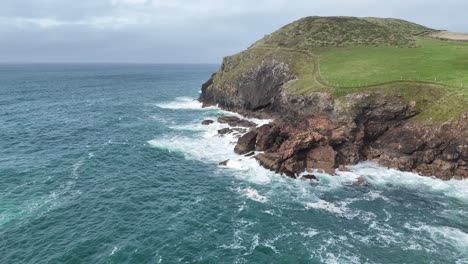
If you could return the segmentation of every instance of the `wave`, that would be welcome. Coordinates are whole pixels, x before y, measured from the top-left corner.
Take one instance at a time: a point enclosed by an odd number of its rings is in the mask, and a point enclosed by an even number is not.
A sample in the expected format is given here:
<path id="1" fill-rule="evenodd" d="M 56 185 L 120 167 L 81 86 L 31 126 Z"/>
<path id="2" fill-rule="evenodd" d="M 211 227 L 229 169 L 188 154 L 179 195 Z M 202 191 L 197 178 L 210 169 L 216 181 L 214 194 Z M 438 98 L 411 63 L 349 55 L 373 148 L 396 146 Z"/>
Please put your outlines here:
<path id="1" fill-rule="evenodd" d="M 231 134 L 223 136 L 218 135 L 217 130 L 228 127 L 228 125 L 215 122 L 208 126 L 200 125 L 205 115 L 191 123 L 177 124 L 170 126 L 173 131 L 170 133 L 149 141 L 150 146 L 182 154 L 185 158 L 198 160 L 202 162 L 216 164 L 222 161 L 229 160 L 226 165 L 218 169 L 235 171 L 235 176 L 258 184 L 269 184 L 273 182 L 284 182 L 279 175 L 261 167 L 254 158 L 236 155 L 233 150 L 239 134 Z M 382 190 L 395 187 L 402 187 L 419 192 L 423 192 L 440 195 L 456 199 L 464 203 L 468 203 L 468 180 L 457 180 L 445 181 L 434 178 L 421 176 L 417 174 L 384 168 L 369 162 L 365 162 L 349 167 L 349 171 L 337 171 L 335 176 L 314 171 L 314 175 L 320 180 L 315 188 L 320 191 L 329 191 L 348 187 L 357 181 L 361 177 L 365 179 L 368 184 L 375 188 Z M 226 111 L 214 107 L 207 109 L 202 107 L 200 103 L 192 98 L 180 97 L 170 102 L 158 103 L 159 107 L 174 109 L 195 109 L 206 111 L 209 117 L 214 120 L 221 115 L 231 115 L 246 118 L 238 114 Z M 345 209 L 321 202 L 315 203 L 309 200 L 307 206 L 314 208 L 331 211 L 340 214 Z M 373 197 L 363 196 L 363 200 L 387 199 L 378 192 L 372 192 Z M 273 120 L 249 118 L 247 119 L 261 125 Z M 312 199 L 317 201 L 316 197 L 308 197 Z M 193 133 L 185 133 L 188 131 Z"/>
<path id="2" fill-rule="evenodd" d="M 160 108 L 167 109 L 171 109 L 176 110 L 180 109 L 195 110 L 202 110 L 205 108 L 202 108 L 202 103 L 197 100 L 193 98 L 185 97 L 178 97 L 173 101 L 157 103 L 154 105 Z"/>
<path id="3" fill-rule="evenodd" d="M 444 196 L 456 199 L 464 203 L 468 203 L 468 180 L 454 180 L 446 181 L 432 177 L 428 177 L 409 172 L 404 172 L 393 169 L 384 168 L 373 163 L 368 162 L 364 162 L 354 166 L 349 166 L 350 172 L 338 172 L 338 175 L 346 175 L 350 177 L 364 177 L 368 183 L 375 187 L 383 189 L 396 186 L 405 188 L 413 191 L 430 193 Z"/>
<path id="4" fill-rule="evenodd" d="M 254 201 L 258 202 L 263 203 L 267 202 L 268 198 L 265 196 L 259 194 L 258 191 L 250 187 L 242 189 L 243 188 L 238 188 L 236 191 L 246 197 Z"/>
<path id="5" fill-rule="evenodd" d="M 464 231 L 454 227 L 444 226 L 434 226 L 428 225 L 424 223 L 415 223 L 411 224 L 407 222 L 404 226 L 405 229 L 418 233 L 424 233 L 428 235 L 433 239 L 431 240 L 441 243 L 446 243 L 454 246 L 458 248 L 460 252 L 464 252 L 466 257 L 468 257 L 468 234 Z"/>
<path id="6" fill-rule="evenodd" d="M 75 189 L 76 182 L 79 180 L 81 168 L 86 162 L 94 157 L 94 153 L 91 152 L 80 158 L 73 164 L 72 163 L 70 174 L 63 183 L 60 184 L 57 188 L 53 190 L 47 195 L 28 200 L 21 204 L 16 206 L 12 206 L 0 213 L 0 227 L 12 221 L 26 219 L 32 216 L 40 216 L 60 206 L 70 200 L 74 199 L 81 194 L 81 191 Z M 26 184 L 20 187 L 28 186 Z"/>

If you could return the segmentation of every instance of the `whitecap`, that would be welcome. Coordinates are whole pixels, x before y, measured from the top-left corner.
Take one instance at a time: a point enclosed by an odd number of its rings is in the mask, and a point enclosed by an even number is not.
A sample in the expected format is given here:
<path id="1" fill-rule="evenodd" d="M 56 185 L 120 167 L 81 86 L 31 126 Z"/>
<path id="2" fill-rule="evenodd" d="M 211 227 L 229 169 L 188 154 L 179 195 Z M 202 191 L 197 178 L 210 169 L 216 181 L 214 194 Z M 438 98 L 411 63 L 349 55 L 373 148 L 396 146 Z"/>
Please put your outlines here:
<path id="1" fill-rule="evenodd" d="M 350 174 L 354 174 L 357 176 L 362 176 L 373 186 L 386 189 L 389 186 L 399 186 L 419 192 L 433 193 L 442 195 L 456 199 L 465 203 L 468 203 L 468 180 L 455 180 L 445 181 L 436 178 L 421 176 L 417 174 L 409 172 L 404 172 L 393 169 L 387 169 L 370 162 L 365 162 L 354 166 L 348 166 L 351 171 L 346 173 Z M 342 171 L 339 176 L 344 174 Z"/>
<path id="2" fill-rule="evenodd" d="M 119 251 L 118 250 L 118 247 L 114 247 L 111 253 L 110 254 L 111 256 L 115 254 L 115 252 Z"/>
<path id="3" fill-rule="evenodd" d="M 155 105 L 160 108 L 167 109 L 172 109 L 177 110 L 177 109 L 198 110 L 202 110 L 202 103 L 195 99 L 187 97 L 178 97 L 173 101 L 172 101 L 157 103 Z"/>
<path id="4" fill-rule="evenodd" d="M 311 238 L 319 234 L 320 232 L 315 229 L 309 228 L 304 232 L 301 232 L 300 235 L 304 237 Z"/>
<path id="5" fill-rule="evenodd" d="M 249 187 L 242 189 L 243 188 L 238 188 L 236 191 L 246 197 L 254 201 L 258 202 L 263 203 L 267 202 L 268 198 L 265 196 L 259 194 L 258 191 L 250 187 Z"/>
<path id="6" fill-rule="evenodd" d="M 341 216 L 343 216 L 347 213 L 348 209 L 344 206 L 338 206 L 333 203 L 328 202 L 323 200 L 320 200 L 316 202 L 310 202 L 306 203 L 306 207 L 310 209 L 315 209 L 327 211 L 334 214 Z"/>
<path id="7" fill-rule="evenodd" d="M 408 223 L 405 223 L 404 226 L 406 229 L 411 230 L 417 232 L 422 232 L 428 234 L 434 241 L 438 241 L 444 243 L 444 242 L 448 244 L 453 245 L 458 248 L 461 252 L 465 252 L 468 257 L 468 234 L 464 231 L 454 227 L 444 226 L 433 226 L 422 223 L 416 223 L 412 224 Z"/>

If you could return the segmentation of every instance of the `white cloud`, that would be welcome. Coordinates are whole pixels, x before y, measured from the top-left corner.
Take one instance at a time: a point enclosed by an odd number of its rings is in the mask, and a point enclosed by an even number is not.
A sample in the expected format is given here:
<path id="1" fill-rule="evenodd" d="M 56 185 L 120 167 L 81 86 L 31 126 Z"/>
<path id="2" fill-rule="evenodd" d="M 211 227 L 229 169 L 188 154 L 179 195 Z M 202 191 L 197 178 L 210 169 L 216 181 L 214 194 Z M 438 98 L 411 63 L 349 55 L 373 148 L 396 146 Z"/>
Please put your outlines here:
<path id="1" fill-rule="evenodd" d="M 124 5 L 143 5 L 147 3 L 147 0 L 111 0 L 111 4 L 115 6 Z"/>
<path id="2" fill-rule="evenodd" d="M 80 26 L 98 28 L 104 29 L 107 28 L 112 28 L 116 29 L 125 27 L 126 26 L 147 24 L 151 21 L 148 17 L 142 16 L 102 16 L 100 17 L 95 17 L 79 20 L 72 21 L 52 19 L 50 18 L 33 18 L 13 17 L 15 18 L 7 17 L 0 17 L 0 25 L 6 26 L 10 26 L 22 28 L 27 28 L 36 27 L 44 29 L 66 26 Z"/>

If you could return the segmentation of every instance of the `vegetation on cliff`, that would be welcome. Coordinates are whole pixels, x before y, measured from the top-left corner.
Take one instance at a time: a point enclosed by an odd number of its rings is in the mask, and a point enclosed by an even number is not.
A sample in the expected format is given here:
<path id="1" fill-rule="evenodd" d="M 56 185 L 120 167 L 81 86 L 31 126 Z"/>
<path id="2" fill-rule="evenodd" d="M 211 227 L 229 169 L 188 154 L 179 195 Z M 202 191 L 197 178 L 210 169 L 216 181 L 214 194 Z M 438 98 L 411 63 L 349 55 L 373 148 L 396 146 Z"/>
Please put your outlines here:
<path id="1" fill-rule="evenodd" d="M 290 24 L 258 41 L 247 50 L 224 59 L 221 69 L 203 85 L 200 100 L 206 105 L 216 104 L 226 109 L 253 114 L 262 113 L 276 117 L 274 122 L 259 128 L 250 128 L 249 132 L 240 138 L 235 149 L 236 153 L 252 155 L 266 168 L 292 177 L 317 169 L 332 173 L 337 168 L 369 159 L 385 166 L 447 179 L 468 177 L 468 43 L 431 38 L 437 31 L 409 22 L 392 19 L 338 17 L 308 17 Z M 253 149 L 262 152 L 254 154 Z"/>
<path id="2" fill-rule="evenodd" d="M 297 95 L 305 95 L 315 92 L 326 92 L 332 94 L 335 98 L 359 91 L 380 90 L 392 95 L 398 95 L 406 102 L 415 101 L 421 114 L 414 118 L 425 121 L 444 121 L 460 117 L 468 108 L 468 43 L 438 40 L 430 37 L 436 31 L 432 29 L 406 21 L 394 19 L 339 17 L 307 17 L 287 25 L 253 44 L 249 49 L 224 60 L 222 69 L 213 78 L 213 87 L 207 89 L 215 89 L 217 98 L 232 98 L 239 93 L 239 87 L 260 79 L 261 72 L 267 69 L 281 69 L 282 78 L 267 77 L 267 85 L 275 86 L 276 91 Z M 271 104 L 272 99 L 252 104 L 252 108 L 260 108 Z M 240 96 L 235 102 L 229 100 L 228 105 L 233 106 L 250 100 Z M 252 93 L 245 91 L 240 94 Z M 250 108 L 243 105 L 238 107 Z"/>

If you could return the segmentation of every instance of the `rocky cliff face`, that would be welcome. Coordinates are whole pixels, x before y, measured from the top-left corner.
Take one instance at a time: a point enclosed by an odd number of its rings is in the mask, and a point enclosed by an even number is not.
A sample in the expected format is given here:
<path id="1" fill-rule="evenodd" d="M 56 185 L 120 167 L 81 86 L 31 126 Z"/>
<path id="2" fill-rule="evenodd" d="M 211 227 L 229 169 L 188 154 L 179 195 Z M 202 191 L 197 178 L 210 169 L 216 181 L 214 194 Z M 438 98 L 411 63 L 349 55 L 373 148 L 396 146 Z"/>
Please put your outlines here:
<path id="1" fill-rule="evenodd" d="M 240 139 L 236 148 L 241 155 L 255 149 L 258 153 L 255 157 L 261 165 L 267 168 L 293 177 L 305 171 L 317 169 L 332 173 L 337 168 L 367 160 L 373 161 L 385 166 L 402 170 L 415 172 L 444 179 L 459 178 L 468 178 L 468 114 L 453 122 L 434 124 L 425 124 L 412 121 L 412 117 L 417 115 L 417 102 L 413 101 L 405 104 L 398 96 L 389 96 L 380 91 L 355 93 L 336 99 L 328 93 L 313 93 L 303 96 L 295 96 L 283 91 L 282 85 L 293 77 L 288 74 L 288 65 L 274 61 L 266 61 L 252 71 L 235 80 L 227 86 L 219 87 L 213 82 L 213 78 L 227 70 L 228 65 L 222 65 L 221 70 L 203 85 L 200 101 L 206 105 L 218 105 L 223 108 L 253 115 L 260 113 L 276 117 L 275 122 L 252 130 Z"/>
<path id="2" fill-rule="evenodd" d="M 233 66 L 229 58 L 226 58 L 219 72 L 212 76 L 202 87 L 202 94 L 200 99 L 205 105 L 214 104 L 218 104 L 223 107 L 231 109 L 242 109 L 254 111 L 270 107 L 274 103 L 276 96 L 280 93 L 282 85 L 293 78 L 289 73 L 288 64 L 274 60 L 264 61 L 259 65 L 234 79 L 226 82 L 221 85 L 217 84 L 214 80 L 215 77 L 221 79 L 232 70 Z M 263 87 L 260 89 L 257 87 Z"/>
<path id="3" fill-rule="evenodd" d="M 251 128 L 249 132 L 240 138 L 236 148 L 237 154 L 245 154 L 255 150 L 257 154 L 255 157 L 261 165 L 267 168 L 293 177 L 305 171 L 317 169 L 332 173 L 338 168 L 363 161 L 370 160 L 385 166 L 419 173 L 444 179 L 460 178 L 468 178 L 468 113 L 457 120 L 444 123 L 425 123 L 414 121 L 414 117 L 418 115 L 418 101 L 404 101 L 398 94 L 390 95 L 378 89 L 358 92 L 335 98 L 328 92 L 314 92 L 298 95 L 285 88 L 288 83 L 297 79 L 299 65 L 303 56 L 299 53 L 281 53 L 276 49 L 246 50 L 232 57 L 225 58 L 220 70 L 211 77 L 202 87 L 202 93 L 199 99 L 205 106 L 217 105 L 222 108 L 248 115 L 265 116 L 276 119 L 273 123 L 257 128 Z"/>

